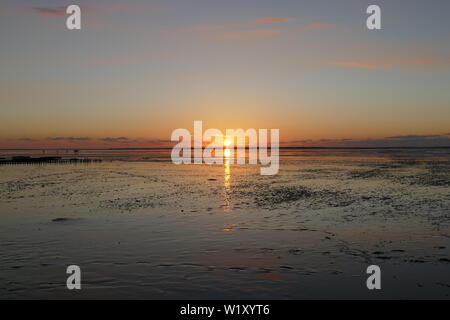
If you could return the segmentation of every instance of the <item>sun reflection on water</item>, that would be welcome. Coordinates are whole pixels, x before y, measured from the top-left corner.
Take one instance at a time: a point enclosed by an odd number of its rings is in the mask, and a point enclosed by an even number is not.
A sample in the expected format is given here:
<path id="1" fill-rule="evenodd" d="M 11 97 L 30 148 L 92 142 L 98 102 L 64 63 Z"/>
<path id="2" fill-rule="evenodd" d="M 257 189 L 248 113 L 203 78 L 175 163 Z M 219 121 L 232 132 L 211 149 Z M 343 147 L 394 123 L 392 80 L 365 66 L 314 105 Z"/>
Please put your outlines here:
<path id="1" fill-rule="evenodd" d="M 228 212 L 231 211 L 231 174 L 230 155 L 231 153 L 229 149 L 225 149 L 224 156 L 224 207 L 224 211 Z"/>

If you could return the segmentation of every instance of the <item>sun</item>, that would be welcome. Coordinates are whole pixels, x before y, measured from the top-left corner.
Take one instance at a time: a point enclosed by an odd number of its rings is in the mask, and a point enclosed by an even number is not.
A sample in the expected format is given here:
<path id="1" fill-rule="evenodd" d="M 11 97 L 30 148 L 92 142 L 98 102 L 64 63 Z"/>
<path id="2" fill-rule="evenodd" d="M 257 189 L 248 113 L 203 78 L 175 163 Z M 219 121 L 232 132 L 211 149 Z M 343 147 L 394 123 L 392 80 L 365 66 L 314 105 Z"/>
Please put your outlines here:
<path id="1" fill-rule="evenodd" d="M 225 139 L 223 143 L 225 147 L 229 147 L 231 144 L 231 140 L 227 139 Z"/>

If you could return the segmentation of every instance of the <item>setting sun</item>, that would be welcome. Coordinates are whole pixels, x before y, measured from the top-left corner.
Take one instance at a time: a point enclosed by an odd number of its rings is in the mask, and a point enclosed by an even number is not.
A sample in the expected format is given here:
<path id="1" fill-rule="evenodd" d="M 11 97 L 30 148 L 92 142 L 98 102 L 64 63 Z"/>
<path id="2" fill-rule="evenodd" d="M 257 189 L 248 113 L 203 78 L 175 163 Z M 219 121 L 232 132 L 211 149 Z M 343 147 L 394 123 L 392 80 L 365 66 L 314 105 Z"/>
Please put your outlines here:
<path id="1" fill-rule="evenodd" d="M 229 147 L 231 144 L 231 140 L 227 139 L 224 140 L 224 145 L 225 147 Z"/>
<path id="2" fill-rule="evenodd" d="M 301 302 L 333 300 L 450 300 L 450 54 L 450 0 L 341 0 L 234 0 L 230 1 L 180 0 L 0 0 L 0 244 L 0 300 L 146 300 L 153 313 L 160 312 L 168 318 L 215 320 L 229 315 L 276 319 L 278 314 L 298 313 Z"/>

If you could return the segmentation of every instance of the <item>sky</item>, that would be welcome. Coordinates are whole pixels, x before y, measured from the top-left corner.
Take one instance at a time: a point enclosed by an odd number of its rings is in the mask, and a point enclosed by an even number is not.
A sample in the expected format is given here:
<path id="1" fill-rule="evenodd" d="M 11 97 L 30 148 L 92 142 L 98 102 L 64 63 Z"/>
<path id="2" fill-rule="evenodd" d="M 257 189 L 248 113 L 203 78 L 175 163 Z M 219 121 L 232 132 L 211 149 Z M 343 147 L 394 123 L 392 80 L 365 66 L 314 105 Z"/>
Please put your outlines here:
<path id="1" fill-rule="evenodd" d="M 193 120 L 202 120 L 205 128 L 279 129 L 282 146 L 450 146 L 450 2 L 446 0 L 419 1 L 415 0 L 307 0 L 158 0 L 152 1 L 40 0 L 0 0 L 0 148 L 42 148 L 147 147 L 166 146 L 174 129 L 181 128 L 193 129 Z M 82 12 L 82 30 L 67 30 L 65 8 L 72 4 L 80 5 Z M 368 30 L 366 8 L 371 4 L 380 5 L 382 12 L 382 30 Z"/>

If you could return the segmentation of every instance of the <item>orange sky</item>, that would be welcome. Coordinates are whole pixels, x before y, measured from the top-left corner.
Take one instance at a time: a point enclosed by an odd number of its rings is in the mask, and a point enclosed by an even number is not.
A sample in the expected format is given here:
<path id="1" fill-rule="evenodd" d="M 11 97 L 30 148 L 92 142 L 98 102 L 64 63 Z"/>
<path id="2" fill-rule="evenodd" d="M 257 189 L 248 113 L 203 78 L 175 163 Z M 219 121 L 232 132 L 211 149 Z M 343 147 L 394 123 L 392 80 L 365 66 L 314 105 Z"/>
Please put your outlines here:
<path id="1" fill-rule="evenodd" d="M 415 1 L 409 12 L 405 12 L 404 2 L 380 2 L 383 12 L 383 30 L 370 32 L 365 26 L 365 2 L 347 1 L 338 5 L 327 0 L 267 3 L 254 0 L 243 2 L 219 2 L 207 7 L 200 1 L 115 1 L 107 2 L 88 0 L 82 2 L 83 28 L 78 33 L 66 30 L 64 8 L 31 1 L 6 1 L 1 4 L 0 111 L 0 148 L 66 147 L 158 146 L 170 139 L 171 132 L 177 128 L 192 128 L 193 120 L 202 120 L 206 128 L 280 129 L 282 142 L 287 145 L 317 145 L 353 144 L 402 136 L 407 143 L 418 140 L 426 145 L 445 144 L 450 128 L 450 44 L 448 40 L 449 19 L 439 19 L 450 6 L 448 2 L 437 2 L 433 5 Z M 411 29 L 411 18 L 416 26 Z"/>

